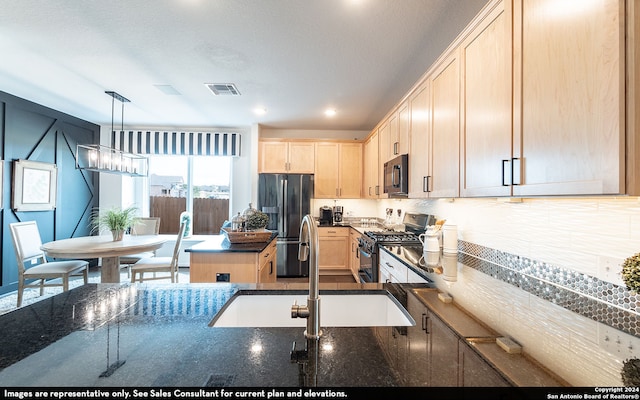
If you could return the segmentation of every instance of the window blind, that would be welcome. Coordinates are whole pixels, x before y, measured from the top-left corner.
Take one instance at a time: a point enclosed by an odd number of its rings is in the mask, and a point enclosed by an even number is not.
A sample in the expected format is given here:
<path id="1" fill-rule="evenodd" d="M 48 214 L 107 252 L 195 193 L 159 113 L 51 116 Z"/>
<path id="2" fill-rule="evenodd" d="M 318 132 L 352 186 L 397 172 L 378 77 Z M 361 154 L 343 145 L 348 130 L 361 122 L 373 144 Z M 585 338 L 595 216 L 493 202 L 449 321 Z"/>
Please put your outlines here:
<path id="1" fill-rule="evenodd" d="M 139 154 L 162 155 L 240 156 L 241 137 L 240 133 L 218 132 L 182 132 L 138 131 L 112 131 L 111 147 L 122 151 Z"/>

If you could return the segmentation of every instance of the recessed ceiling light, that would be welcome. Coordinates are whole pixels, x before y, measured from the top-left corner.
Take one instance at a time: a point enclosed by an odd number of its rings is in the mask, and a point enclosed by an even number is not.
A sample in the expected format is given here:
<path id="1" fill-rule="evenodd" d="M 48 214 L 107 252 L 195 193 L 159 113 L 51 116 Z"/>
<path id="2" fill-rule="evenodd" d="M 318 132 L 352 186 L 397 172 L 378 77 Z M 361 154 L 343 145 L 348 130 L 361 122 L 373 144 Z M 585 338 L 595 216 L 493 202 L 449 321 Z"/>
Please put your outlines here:
<path id="1" fill-rule="evenodd" d="M 263 107 L 257 107 L 252 111 L 257 115 L 265 115 L 267 113 L 267 109 Z"/>
<path id="2" fill-rule="evenodd" d="M 336 115 L 336 110 L 334 109 L 328 109 L 323 113 L 328 117 L 332 117 Z"/>

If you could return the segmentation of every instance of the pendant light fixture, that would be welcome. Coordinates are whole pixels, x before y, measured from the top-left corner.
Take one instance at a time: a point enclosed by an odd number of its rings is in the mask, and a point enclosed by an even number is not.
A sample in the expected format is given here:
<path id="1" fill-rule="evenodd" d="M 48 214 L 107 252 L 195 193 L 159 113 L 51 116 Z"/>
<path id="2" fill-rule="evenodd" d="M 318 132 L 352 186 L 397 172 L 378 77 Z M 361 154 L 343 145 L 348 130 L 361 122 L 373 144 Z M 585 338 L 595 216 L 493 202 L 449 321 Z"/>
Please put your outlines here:
<path id="1" fill-rule="evenodd" d="M 97 144 L 78 144 L 76 154 L 76 168 L 100 172 L 123 174 L 133 176 L 147 176 L 148 170 L 148 159 L 142 156 L 126 152 L 110 147 Z M 111 126 L 110 136 L 114 134 L 115 100 L 121 101 L 121 131 L 124 131 L 124 104 L 131 101 L 114 91 L 105 91 L 105 93 L 112 97 Z"/>

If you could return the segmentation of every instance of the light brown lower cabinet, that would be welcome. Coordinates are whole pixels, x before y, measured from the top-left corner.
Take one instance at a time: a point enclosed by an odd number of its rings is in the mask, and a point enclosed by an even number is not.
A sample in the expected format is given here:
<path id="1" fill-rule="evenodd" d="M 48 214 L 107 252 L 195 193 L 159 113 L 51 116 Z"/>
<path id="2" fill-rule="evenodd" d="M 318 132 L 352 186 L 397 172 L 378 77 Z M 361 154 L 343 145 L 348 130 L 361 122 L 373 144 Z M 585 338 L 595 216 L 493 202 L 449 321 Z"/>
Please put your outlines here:
<path id="1" fill-rule="evenodd" d="M 276 282 L 276 262 L 277 256 L 276 241 L 275 239 L 261 252 L 191 252 L 190 271 L 190 283 L 215 282 L 248 283 L 265 283 Z"/>
<path id="2" fill-rule="evenodd" d="M 331 274 L 350 274 L 350 254 L 349 227 L 318 227 L 319 245 L 319 267 L 320 273 Z"/>

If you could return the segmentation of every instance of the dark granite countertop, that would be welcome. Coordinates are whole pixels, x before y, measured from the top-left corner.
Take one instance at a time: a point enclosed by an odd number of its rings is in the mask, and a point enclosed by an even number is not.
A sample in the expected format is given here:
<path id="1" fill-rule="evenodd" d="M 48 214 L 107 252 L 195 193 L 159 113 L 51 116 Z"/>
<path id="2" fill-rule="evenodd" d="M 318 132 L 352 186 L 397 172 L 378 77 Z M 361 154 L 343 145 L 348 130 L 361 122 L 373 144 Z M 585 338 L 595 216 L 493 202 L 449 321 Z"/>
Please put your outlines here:
<path id="1" fill-rule="evenodd" d="M 188 248 L 183 249 L 186 252 L 253 252 L 262 252 L 277 236 L 277 232 L 273 232 L 267 241 L 244 243 L 231 243 L 225 235 L 213 235 L 207 236 L 207 239 Z"/>
<path id="2" fill-rule="evenodd" d="M 315 386 L 330 387 L 392 387 L 405 385 L 407 370 L 402 366 L 388 361 L 373 327 L 323 327 L 323 336 L 319 342 L 305 340 L 302 328 L 212 328 L 207 325 L 236 292 L 243 290 L 305 291 L 307 284 L 148 284 L 88 284 L 0 316 L 0 387 L 205 387 L 242 386 L 285 387 Z M 407 295 L 416 296 L 415 289 L 429 289 L 429 284 L 355 284 L 321 284 L 321 292 L 327 290 L 387 290 L 404 306 Z M 294 343 L 297 350 L 307 349 L 307 359 L 291 360 Z"/>

